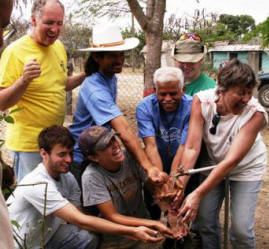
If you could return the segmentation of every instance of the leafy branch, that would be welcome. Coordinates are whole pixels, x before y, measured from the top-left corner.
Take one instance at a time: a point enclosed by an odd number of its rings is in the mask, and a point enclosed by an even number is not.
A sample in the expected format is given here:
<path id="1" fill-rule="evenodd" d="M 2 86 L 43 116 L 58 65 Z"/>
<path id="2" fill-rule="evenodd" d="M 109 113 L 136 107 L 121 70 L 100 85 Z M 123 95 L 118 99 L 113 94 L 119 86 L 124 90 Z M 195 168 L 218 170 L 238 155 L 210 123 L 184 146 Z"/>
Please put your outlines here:
<path id="1" fill-rule="evenodd" d="M 40 248 L 45 249 L 45 242 L 46 225 L 45 221 L 47 205 L 47 193 L 48 183 L 46 182 L 36 182 L 38 183 L 28 184 L 19 184 L 15 186 L 17 187 L 28 186 L 45 185 L 44 200 L 44 206 L 42 218 L 40 221 L 42 225 L 41 230 L 41 235 Z M 26 236 L 25 234 L 25 238 L 21 238 L 15 229 L 13 229 L 14 237 L 14 238 L 20 249 L 29 249 L 27 246 L 26 240 Z M 19 230 L 20 228 L 20 226 L 16 220 L 13 220 L 12 219 L 11 224 Z M 23 244 L 20 243 L 22 242 Z"/>

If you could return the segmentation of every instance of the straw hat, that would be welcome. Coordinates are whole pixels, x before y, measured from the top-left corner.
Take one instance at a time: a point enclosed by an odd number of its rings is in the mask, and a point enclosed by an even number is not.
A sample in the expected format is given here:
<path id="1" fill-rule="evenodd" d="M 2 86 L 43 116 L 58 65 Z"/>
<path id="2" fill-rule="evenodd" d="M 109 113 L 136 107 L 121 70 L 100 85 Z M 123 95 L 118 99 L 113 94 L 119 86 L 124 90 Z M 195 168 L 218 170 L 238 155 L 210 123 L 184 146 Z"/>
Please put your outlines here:
<path id="1" fill-rule="evenodd" d="M 139 40 L 138 39 L 133 37 L 131 38 L 123 39 L 120 31 L 119 27 L 113 24 L 101 24 L 103 25 L 98 25 L 93 27 L 92 34 L 92 40 L 91 47 L 80 49 L 78 50 L 81 51 L 90 51 L 94 52 L 103 51 L 122 51 L 129 50 L 135 48 L 139 44 Z"/>

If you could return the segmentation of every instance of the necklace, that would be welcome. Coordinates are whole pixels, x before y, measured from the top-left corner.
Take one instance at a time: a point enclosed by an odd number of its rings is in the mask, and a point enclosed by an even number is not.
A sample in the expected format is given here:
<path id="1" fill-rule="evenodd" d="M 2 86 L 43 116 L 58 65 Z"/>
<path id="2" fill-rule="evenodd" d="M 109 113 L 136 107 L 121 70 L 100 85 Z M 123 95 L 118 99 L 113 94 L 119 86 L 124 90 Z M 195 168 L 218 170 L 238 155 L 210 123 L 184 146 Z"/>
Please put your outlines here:
<path id="1" fill-rule="evenodd" d="M 162 123 L 163 121 L 164 126 L 167 130 L 168 135 L 168 139 L 167 152 L 169 157 L 173 156 L 172 155 L 171 138 L 171 133 L 170 129 L 176 118 L 179 105 L 178 106 L 176 110 L 175 110 L 173 115 L 171 119 L 169 121 L 168 118 L 167 113 L 160 107 L 160 116 Z"/>

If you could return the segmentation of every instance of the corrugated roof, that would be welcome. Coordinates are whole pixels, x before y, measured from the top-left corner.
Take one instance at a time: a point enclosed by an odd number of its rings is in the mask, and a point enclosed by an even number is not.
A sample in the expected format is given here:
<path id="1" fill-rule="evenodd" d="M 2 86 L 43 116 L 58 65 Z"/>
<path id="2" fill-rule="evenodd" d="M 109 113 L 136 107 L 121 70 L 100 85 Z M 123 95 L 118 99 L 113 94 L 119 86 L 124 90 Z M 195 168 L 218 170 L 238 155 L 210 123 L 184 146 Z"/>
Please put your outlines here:
<path id="1" fill-rule="evenodd" d="M 209 52 L 213 52 L 216 51 L 221 52 L 221 51 L 225 52 L 232 51 L 269 51 L 269 49 L 268 47 L 263 49 L 262 47 L 258 45 L 240 44 L 236 44 L 232 45 L 226 45 L 216 46 L 209 49 Z"/>

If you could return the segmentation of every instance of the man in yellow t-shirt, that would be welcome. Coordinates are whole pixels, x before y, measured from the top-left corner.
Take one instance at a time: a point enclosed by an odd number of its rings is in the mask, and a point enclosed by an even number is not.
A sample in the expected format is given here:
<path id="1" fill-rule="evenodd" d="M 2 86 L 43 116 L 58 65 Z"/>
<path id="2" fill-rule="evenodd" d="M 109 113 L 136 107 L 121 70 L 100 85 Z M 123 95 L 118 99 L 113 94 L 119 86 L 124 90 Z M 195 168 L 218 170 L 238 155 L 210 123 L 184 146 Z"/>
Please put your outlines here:
<path id="1" fill-rule="evenodd" d="M 5 200 L 3 196 L 1 188 L 2 178 L 2 166 L 0 161 L 0 248 L 3 249 L 14 249 L 14 245 L 13 238 L 12 229 Z M 1 0 L 0 3 L 0 47 L 2 46 L 3 42 L 3 33 L 4 29 L 9 23 L 13 5 L 13 0 Z"/>
<path id="2" fill-rule="evenodd" d="M 58 39 L 63 27 L 64 11 L 64 7 L 60 1 L 56 0 L 34 0 L 31 19 L 33 28 L 31 34 L 24 36 L 7 47 L 3 52 L 0 64 L 0 110 L 22 108 L 21 110 L 12 114 L 16 123 L 8 125 L 6 147 L 11 151 L 14 156 L 15 175 L 19 181 L 37 165 L 41 160 L 38 147 L 37 140 L 38 135 L 43 128 L 53 125 L 62 125 L 64 120 L 65 112 L 65 99 L 66 91 L 70 90 L 81 84 L 85 77 L 84 73 L 74 76 L 67 77 L 67 57 L 65 49 L 63 45 Z"/>

